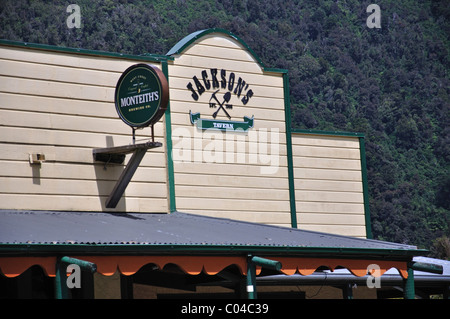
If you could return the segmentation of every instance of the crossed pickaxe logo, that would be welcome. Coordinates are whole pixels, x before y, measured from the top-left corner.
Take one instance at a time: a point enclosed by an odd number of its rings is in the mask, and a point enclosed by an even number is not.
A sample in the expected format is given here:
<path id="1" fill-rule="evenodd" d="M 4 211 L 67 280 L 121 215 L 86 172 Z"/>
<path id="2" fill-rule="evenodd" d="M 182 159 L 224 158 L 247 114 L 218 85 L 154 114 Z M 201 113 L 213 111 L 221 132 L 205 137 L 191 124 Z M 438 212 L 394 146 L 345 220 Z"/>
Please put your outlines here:
<path id="1" fill-rule="evenodd" d="M 226 108 L 228 109 L 232 109 L 233 106 L 231 104 L 227 104 L 231 98 L 231 94 L 230 92 L 226 92 L 223 97 L 224 99 L 222 103 L 217 99 L 216 95 L 219 90 L 216 90 L 212 95 L 209 101 L 209 104 L 211 108 L 216 107 L 216 103 L 210 101 L 214 99 L 219 105 L 219 107 L 212 115 L 214 119 L 217 117 L 218 112 L 222 109 L 225 113 L 228 118 L 231 119 L 231 117 L 228 113 L 224 107 L 224 105 L 224 103 Z"/>

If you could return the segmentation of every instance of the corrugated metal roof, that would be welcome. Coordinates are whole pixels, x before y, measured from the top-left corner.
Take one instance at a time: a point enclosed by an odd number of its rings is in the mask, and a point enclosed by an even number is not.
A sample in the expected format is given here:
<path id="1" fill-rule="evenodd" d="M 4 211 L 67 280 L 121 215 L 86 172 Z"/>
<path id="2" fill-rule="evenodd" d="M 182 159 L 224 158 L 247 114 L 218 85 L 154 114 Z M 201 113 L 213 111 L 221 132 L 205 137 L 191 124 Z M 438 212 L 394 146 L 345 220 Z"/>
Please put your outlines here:
<path id="1" fill-rule="evenodd" d="M 177 212 L 169 214 L 116 213 L 94 212 L 15 211 L 11 210 L 0 210 L 0 244 L 67 244 L 90 245 L 147 245 L 151 246 L 168 245 L 217 246 L 234 246 L 279 247 L 290 248 L 294 247 L 375 249 L 395 251 L 416 250 L 415 246 L 372 240 L 355 238 L 290 228 L 272 226 L 226 219 L 208 217 Z"/>

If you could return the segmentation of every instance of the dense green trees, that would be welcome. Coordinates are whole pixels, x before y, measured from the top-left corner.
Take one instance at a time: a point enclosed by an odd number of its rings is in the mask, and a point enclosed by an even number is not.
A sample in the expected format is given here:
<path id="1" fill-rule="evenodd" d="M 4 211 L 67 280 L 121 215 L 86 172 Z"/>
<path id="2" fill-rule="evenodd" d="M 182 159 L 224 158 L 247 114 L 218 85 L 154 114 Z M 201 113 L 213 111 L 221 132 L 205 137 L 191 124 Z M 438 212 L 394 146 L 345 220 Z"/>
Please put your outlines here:
<path id="1" fill-rule="evenodd" d="M 179 40 L 191 32 L 212 27 L 224 28 L 238 35 L 257 53 L 267 66 L 289 70 L 293 127 L 298 128 L 353 131 L 363 132 L 366 137 L 367 158 L 373 234 L 376 238 L 418 245 L 426 248 L 443 246 L 450 235 L 450 124 L 449 66 L 450 62 L 450 8 L 448 0 L 382 0 L 375 2 L 381 7 L 381 28 L 368 28 L 366 24 L 368 1 L 299 0 L 295 1 L 219 0 L 118 1 L 82 0 L 74 1 L 81 7 L 82 23 L 81 29 L 69 29 L 66 24 L 68 3 L 63 1 L 50 1 L 0 0 L 0 38 L 72 47 L 136 54 L 151 53 L 164 54 Z M 433 248 L 433 252 L 446 250 Z"/>

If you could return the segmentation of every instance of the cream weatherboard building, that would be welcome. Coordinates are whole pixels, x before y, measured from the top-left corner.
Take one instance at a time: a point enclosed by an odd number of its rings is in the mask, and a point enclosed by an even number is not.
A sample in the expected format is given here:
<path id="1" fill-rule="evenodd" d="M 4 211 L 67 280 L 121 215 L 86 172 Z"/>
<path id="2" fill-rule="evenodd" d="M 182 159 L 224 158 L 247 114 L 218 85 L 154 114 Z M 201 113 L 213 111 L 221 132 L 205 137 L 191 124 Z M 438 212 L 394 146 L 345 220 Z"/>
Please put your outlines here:
<path id="1" fill-rule="evenodd" d="M 28 45 L 3 45 L 1 49 L 1 140 L 2 180 L 0 192 L 2 208 L 13 209 L 169 213 L 175 209 L 185 212 L 290 227 L 297 221 L 300 228 L 361 237 L 366 237 L 366 216 L 368 212 L 364 204 L 363 164 L 361 160 L 361 136 L 357 134 L 338 134 L 291 132 L 289 125 L 289 103 L 287 86 L 287 71 L 267 69 L 244 43 L 230 34 L 208 30 L 190 36 L 179 43 L 165 58 L 151 56 L 137 57 Z M 156 140 L 165 146 L 149 151 L 126 190 L 125 195 L 115 209 L 106 209 L 104 203 L 124 166 L 94 162 L 91 149 L 131 144 L 131 129 L 122 123 L 114 107 L 114 90 L 121 73 L 130 66 L 139 62 L 149 63 L 165 71 L 170 84 L 170 112 L 154 127 Z M 226 111 L 237 123 L 247 117 L 252 118 L 253 126 L 241 132 L 209 129 L 201 130 L 191 123 L 191 113 L 200 113 L 202 118 L 212 119 L 226 93 L 231 93 L 227 108 L 219 110 L 216 119 L 227 119 Z M 136 132 L 137 140 L 148 139 L 151 134 L 150 128 Z M 42 163 L 32 164 L 29 156 L 33 154 L 41 154 L 46 158 Z M 290 192 L 290 183 L 296 191 Z"/>
<path id="2" fill-rule="evenodd" d="M 256 254 L 280 261 L 281 265 L 274 268 L 286 275 L 313 273 L 319 266 L 345 267 L 358 276 L 366 276 L 368 264 L 379 264 L 383 272 L 394 266 L 406 282 L 412 257 L 425 253 L 415 247 L 369 240 L 371 236 L 363 134 L 349 133 L 291 130 L 288 70 L 267 68 L 253 51 L 238 37 L 222 29 L 207 29 L 190 34 L 179 42 L 165 55 L 130 55 L 7 41 L 0 41 L 0 236 L 1 244 L 0 269 L 8 280 L 19 280 L 19 274 L 38 264 L 49 278 L 58 277 L 54 264 L 62 264 L 60 255 L 75 256 L 95 264 L 97 273 L 109 276 L 119 272 L 122 280 L 122 296 L 134 286 L 136 298 L 139 269 L 153 262 L 163 275 L 169 264 L 177 264 L 188 276 L 204 272 L 215 277 L 236 264 L 241 275 L 251 281 L 254 267 L 258 276 L 265 266 L 250 259 Z M 116 85 L 123 72 L 134 64 L 149 64 L 161 70 L 169 84 L 169 101 L 164 116 L 154 126 L 136 130 L 132 141 L 132 129 L 121 120 L 114 105 Z M 131 151 L 101 159 L 93 155 L 99 150 L 135 147 L 149 141 L 160 145 L 147 150 L 140 162 L 133 159 Z M 131 179 L 124 183 L 124 191 L 115 207 L 107 208 L 106 201 L 126 174 Z M 106 260 L 101 258 L 114 258 L 116 267 L 106 270 Z M 141 225 L 160 225 L 151 232 L 150 227 L 138 234 Z M 310 271 L 303 272 L 300 260 L 308 260 Z M 195 243 L 191 236 L 213 233 Z M 56 283 L 54 290 L 66 297 L 68 293 Z M 134 221 L 128 228 L 115 217 Z M 44 262 L 42 258 L 57 251 L 52 259 Z M 125 271 L 127 261 L 135 266 Z M 248 233 L 254 240 L 240 238 Z M 214 265 L 214 270 L 208 271 L 208 265 Z M 173 230 L 178 224 L 186 227 Z M 169 234 L 172 239 L 159 238 Z M 132 174 L 126 173 L 133 164 Z M 253 289 L 246 289 L 251 297 Z"/>

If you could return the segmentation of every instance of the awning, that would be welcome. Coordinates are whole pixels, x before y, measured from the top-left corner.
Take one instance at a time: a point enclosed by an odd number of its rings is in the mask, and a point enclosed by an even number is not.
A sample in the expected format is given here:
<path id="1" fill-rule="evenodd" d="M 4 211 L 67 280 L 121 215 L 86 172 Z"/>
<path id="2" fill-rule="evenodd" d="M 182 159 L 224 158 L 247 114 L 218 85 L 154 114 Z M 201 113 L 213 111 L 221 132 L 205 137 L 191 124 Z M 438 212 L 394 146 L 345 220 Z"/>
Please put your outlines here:
<path id="1" fill-rule="evenodd" d="M 278 275 L 269 275 L 258 278 L 258 283 L 266 285 L 278 285 L 282 284 L 289 285 L 323 285 L 325 279 L 329 285 L 339 285 L 346 283 L 365 285 L 369 276 L 355 276 L 346 269 L 336 269 L 332 272 L 325 270 L 315 272 L 308 276 L 304 276 L 297 274 L 289 276 Z M 417 287 L 450 286 L 450 261 L 442 260 L 426 257 L 419 256 L 413 258 L 413 262 L 442 266 L 443 269 L 442 274 L 414 270 L 414 280 Z M 395 269 L 391 269 L 383 273 L 382 282 L 382 286 L 401 286 L 403 282 L 403 278 Z"/>
<path id="2" fill-rule="evenodd" d="M 124 275 L 133 275 L 142 267 L 148 264 L 153 264 L 162 270 L 166 265 L 175 264 L 186 273 L 192 275 L 197 275 L 203 273 L 210 275 L 215 275 L 228 266 L 235 265 L 243 275 L 247 275 L 247 257 L 226 256 L 185 256 L 85 256 L 71 255 L 71 257 L 93 263 L 97 265 L 97 272 L 103 275 L 110 276 L 114 274 L 118 271 Z M 368 272 L 367 267 L 372 264 L 376 263 L 380 268 L 380 276 L 393 267 L 397 269 L 403 278 L 408 278 L 407 267 L 407 262 L 383 261 L 323 258 L 306 258 L 284 257 L 275 257 L 282 265 L 280 272 L 286 275 L 292 275 L 297 273 L 301 275 L 309 275 L 315 272 L 319 267 L 326 267 L 332 270 L 341 267 L 348 269 L 354 276 L 365 276 Z M 16 277 L 34 265 L 39 265 L 45 272 L 47 276 L 55 277 L 55 265 L 57 261 L 57 257 L 52 257 L 0 257 L 0 268 L 2 273 L 8 277 Z M 261 267 L 257 267 L 257 275 L 260 275 Z"/>
<path id="3" fill-rule="evenodd" d="M 423 255 L 428 251 L 418 249 L 414 246 L 374 240 L 362 239 L 316 232 L 201 216 L 177 212 L 169 214 L 124 214 L 97 212 L 65 212 L 0 210 L 0 272 L 10 278 L 19 275 L 33 265 L 40 265 L 48 276 L 55 276 L 55 266 L 58 257 L 68 256 L 92 262 L 97 265 L 97 272 L 109 276 L 118 271 L 124 275 L 132 275 L 145 265 L 152 264 L 161 269 L 170 265 L 176 265 L 187 274 L 216 274 L 230 265 L 235 265 L 244 276 L 247 271 L 247 256 L 250 254 L 279 261 L 282 265 L 280 272 L 287 275 L 297 274 L 310 275 L 321 266 L 332 270 L 343 267 L 356 276 L 365 276 L 369 265 L 376 264 L 380 269 L 380 275 L 392 268 L 396 268 L 404 279 L 408 277 L 408 263 L 414 256 Z M 260 274 L 261 268 L 256 267 L 256 274 Z"/>

